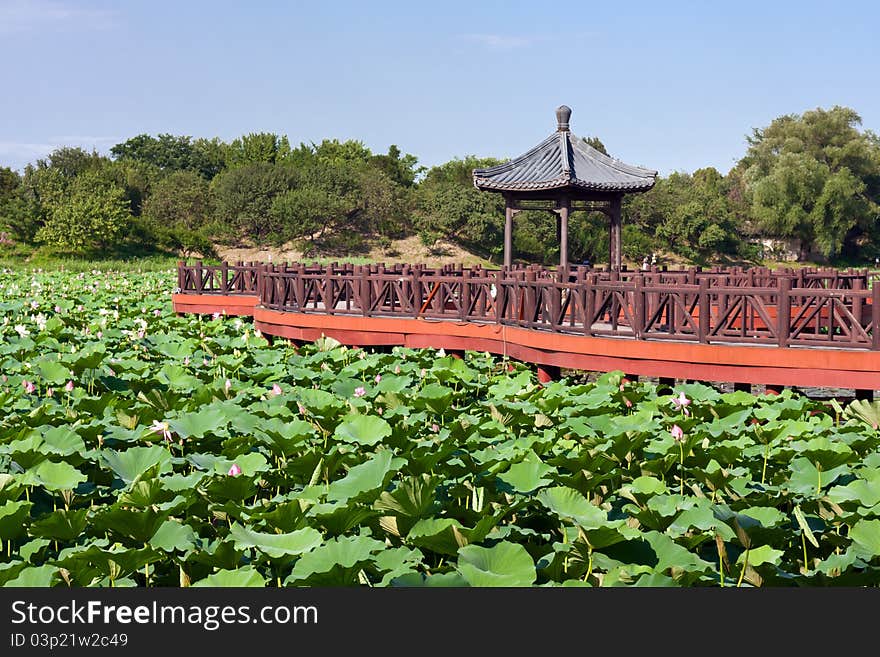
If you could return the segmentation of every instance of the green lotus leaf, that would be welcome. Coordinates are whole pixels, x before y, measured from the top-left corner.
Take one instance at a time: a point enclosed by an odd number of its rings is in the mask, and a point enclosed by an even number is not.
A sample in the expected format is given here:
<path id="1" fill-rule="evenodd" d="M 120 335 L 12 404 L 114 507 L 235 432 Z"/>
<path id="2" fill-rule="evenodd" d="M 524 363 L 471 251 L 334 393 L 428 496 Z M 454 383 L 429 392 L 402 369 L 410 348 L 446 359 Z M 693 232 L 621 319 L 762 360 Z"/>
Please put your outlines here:
<path id="1" fill-rule="evenodd" d="M 349 415 L 344 417 L 334 432 L 334 438 L 343 442 L 352 443 L 365 446 L 374 446 L 392 434 L 392 428 L 383 418 L 371 415 Z"/>
<path id="2" fill-rule="evenodd" d="M 81 536 L 87 524 L 88 509 L 68 510 L 60 509 L 50 513 L 31 523 L 29 533 L 33 536 L 64 541 L 72 541 Z"/>
<path id="3" fill-rule="evenodd" d="M 191 375 L 183 366 L 172 364 L 166 364 L 156 373 L 156 379 L 162 383 L 168 385 L 173 389 L 185 392 L 191 392 L 202 386 L 201 379 Z"/>
<path id="4" fill-rule="evenodd" d="M 458 553 L 458 570 L 469 585 L 475 587 L 528 587 L 535 583 L 537 575 L 534 561 L 522 545 L 503 541 L 491 547 L 483 547 L 476 545 L 468 545 L 461 548 Z"/>
<path id="5" fill-rule="evenodd" d="M 747 560 L 749 565 L 756 567 L 765 564 L 771 564 L 775 565 L 779 564 L 784 552 L 773 548 L 767 545 L 763 545 L 758 547 L 742 552 L 737 559 L 737 564 L 744 564 Z"/>
<path id="6" fill-rule="evenodd" d="M 105 463 L 125 484 L 129 484 L 148 470 L 159 464 L 162 472 L 170 470 L 171 455 L 167 449 L 158 445 L 147 446 L 129 448 L 123 451 L 116 451 L 108 448 L 101 453 Z"/>
<path id="7" fill-rule="evenodd" d="M 59 427 L 51 427 L 45 430 L 42 434 L 42 443 L 39 448 L 39 452 L 45 454 L 50 454 L 62 456 L 69 456 L 85 452 L 85 444 L 82 438 L 75 432 L 64 426 Z"/>
<path id="8" fill-rule="evenodd" d="M 181 415 L 168 419 L 169 428 L 182 439 L 201 438 L 206 435 L 215 435 L 222 431 L 230 420 L 221 409 L 216 407 L 208 407 L 198 411 Z"/>
<path id="9" fill-rule="evenodd" d="M 132 509 L 113 506 L 103 508 L 95 513 L 92 519 L 93 526 L 99 531 L 105 531 L 114 536 L 134 540 L 139 545 L 144 545 L 153 537 L 168 515 L 152 508 L 140 509 Z"/>
<path id="10" fill-rule="evenodd" d="M 607 513 L 589 502 L 581 493 L 569 487 L 559 486 L 541 490 L 536 497 L 544 506 L 561 518 L 571 521 L 585 528 L 598 528 L 607 522 Z"/>
<path id="11" fill-rule="evenodd" d="M 199 540 L 192 528 L 188 525 L 173 519 L 166 519 L 159 527 L 149 541 L 150 545 L 155 548 L 167 552 L 181 552 L 186 553 L 198 546 Z"/>
<path id="12" fill-rule="evenodd" d="M 841 465 L 829 470 L 821 470 L 808 459 L 803 457 L 797 457 L 792 460 L 789 467 L 791 474 L 786 486 L 793 492 L 800 495 L 818 496 L 824 488 L 833 483 L 842 475 L 849 472 L 848 466 Z"/>
<path id="13" fill-rule="evenodd" d="M 442 414 L 448 411 L 454 394 L 454 390 L 446 386 L 435 383 L 431 383 L 423 387 L 419 392 L 418 396 L 412 399 L 413 404 L 418 408 L 425 408 L 436 414 Z"/>
<path id="14" fill-rule="evenodd" d="M 238 523 L 234 523 L 230 529 L 230 536 L 234 541 L 236 549 L 243 550 L 250 548 L 254 548 L 272 558 L 279 558 L 290 555 L 299 555 L 307 552 L 319 546 L 324 541 L 321 533 L 310 527 L 284 534 L 272 534 L 255 532 L 247 529 Z"/>
<path id="15" fill-rule="evenodd" d="M 9 580 L 2 586 L 7 587 L 17 587 L 46 588 L 52 586 L 59 578 L 55 577 L 59 570 L 57 566 L 45 564 L 40 566 L 33 566 L 27 567 L 19 571 L 17 577 Z"/>
<path id="16" fill-rule="evenodd" d="M 861 519 L 854 523 L 849 532 L 849 536 L 852 541 L 852 548 L 855 554 L 870 560 L 879 555 L 880 555 L 880 519 Z"/>
<path id="17" fill-rule="evenodd" d="M 371 497 L 375 498 L 377 491 L 386 487 L 391 477 L 398 469 L 406 463 L 405 459 L 394 457 L 390 450 L 383 450 L 378 452 L 370 460 L 352 467 L 344 477 L 331 483 L 327 492 L 327 499 L 339 501 L 356 500 L 366 497 Z"/>
<path id="18" fill-rule="evenodd" d="M 860 505 L 866 507 L 872 507 L 880 503 L 880 476 L 875 476 L 870 479 L 856 479 L 845 485 L 834 486 L 828 490 L 828 498 L 835 503 L 856 502 Z"/>
<path id="19" fill-rule="evenodd" d="M 553 478 L 547 478 L 547 475 L 556 473 L 556 468 L 546 465 L 534 451 L 530 450 L 522 461 L 514 464 L 503 474 L 498 475 L 498 480 L 514 491 L 526 494 L 553 482 Z"/>
<path id="20" fill-rule="evenodd" d="M 80 483 L 87 481 L 87 477 L 76 468 L 65 462 L 56 463 L 48 460 L 44 460 L 34 467 L 29 469 L 22 475 L 21 484 L 41 486 L 50 491 L 74 490 Z"/>
<path id="21" fill-rule="evenodd" d="M 39 556 L 42 550 L 54 542 L 45 538 L 35 538 L 19 547 L 18 552 L 19 556 L 25 561 L 31 563 L 35 556 L 40 562 L 44 561 Z"/>
<path id="22" fill-rule="evenodd" d="M 190 585 L 195 588 L 204 587 L 217 587 L 230 588 L 253 587 L 265 587 L 266 581 L 264 577 L 254 568 L 250 566 L 245 566 L 234 570 L 226 569 L 222 569 Z"/>
<path id="23" fill-rule="evenodd" d="M 284 421 L 278 418 L 261 419 L 258 430 L 267 436 L 266 442 L 274 453 L 285 456 L 292 455 L 301 444 L 316 435 L 316 429 L 311 423 L 301 420 Z"/>
<path id="24" fill-rule="evenodd" d="M 26 534 L 27 527 L 30 511 L 33 505 L 30 501 L 19 500 L 17 501 L 8 501 L 4 504 L 0 506 L 0 540 L 14 540 Z"/>
<path id="25" fill-rule="evenodd" d="M 54 385 L 63 385 L 73 377 L 69 369 L 56 360 L 40 360 L 37 364 L 41 377 L 46 383 Z"/>
<path id="26" fill-rule="evenodd" d="M 385 550 L 385 544 L 366 536 L 356 536 L 354 537 L 340 537 L 326 542 L 301 556 L 296 562 L 291 573 L 285 581 L 285 585 L 308 583 L 330 586 L 349 585 L 356 581 L 357 573 L 362 567 L 373 560 L 373 554 Z"/>
<path id="27" fill-rule="evenodd" d="M 679 582 L 684 585 L 688 585 L 703 573 L 711 572 L 714 568 L 714 564 L 708 562 L 677 543 L 667 535 L 654 531 L 643 533 L 644 540 L 650 545 L 657 557 L 657 562 L 654 568 L 655 572 L 664 572 L 668 569 L 674 569 L 681 572 Z"/>

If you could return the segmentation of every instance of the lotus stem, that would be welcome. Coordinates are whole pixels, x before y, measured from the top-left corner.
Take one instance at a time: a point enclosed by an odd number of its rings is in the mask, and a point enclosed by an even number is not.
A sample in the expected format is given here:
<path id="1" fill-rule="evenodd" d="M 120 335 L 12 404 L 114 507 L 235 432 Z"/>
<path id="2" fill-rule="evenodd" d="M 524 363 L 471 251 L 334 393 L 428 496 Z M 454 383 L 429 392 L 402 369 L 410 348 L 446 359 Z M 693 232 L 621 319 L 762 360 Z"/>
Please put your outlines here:
<path id="1" fill-rule="evenodd" d="M 761 483 L 763 485 L 765 482 L 766 472 L 769 455 L 769 442 L 765 446 L 763 463 Z"/>
<path id="2" fill-rule="evenodd" d="M 805 532 L 802 529 L 801 534 L 804 562 L 804 571 L 805 573 L 809 570 L 808 563 L 807 547 L 806 544 Z"/>
<path id="3" fill-rule="evenodd" d="M 684 461 L 683 442 L 679 442 L 680 454 L 680 479 L 681 477 L 680 486 L 680 493 L 683 498 L 684 494 Z"/>
<path id="4" fill-rule="evenodd" d="M 749 548 L 746 548 L 745 553 L 743 568 L 742 568 L 737 582 L 736 587 L 739 588 L 743 580 L 745 572 L 748 566 Z"/>

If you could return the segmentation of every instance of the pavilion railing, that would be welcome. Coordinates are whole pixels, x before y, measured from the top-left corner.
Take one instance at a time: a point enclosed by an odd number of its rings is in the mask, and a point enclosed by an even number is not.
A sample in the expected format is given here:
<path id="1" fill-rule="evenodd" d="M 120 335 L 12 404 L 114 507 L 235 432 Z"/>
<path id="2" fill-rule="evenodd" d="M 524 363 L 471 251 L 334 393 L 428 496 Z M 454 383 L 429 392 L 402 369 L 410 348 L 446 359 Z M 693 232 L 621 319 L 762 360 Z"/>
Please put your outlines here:
<path id="1" fill-rule="evenodd" d="M 577 266 L 564 271 L 534 266 L 495 269 L 416 265 L 286 264 L 241 263 L 212 266 L 179 264 L 177 285 L 184 294 L 247 294 L 257 296 L 262 307 L 285 312 L 412 318 L 500 324 L 566 334 L 704 343 L 761 344 L 788 347 L 805 346 L 880 350 L 880 284 L 874 286 L 875 274 L 865 269 L 691 269 L 672 271 L 658 269 L 612 272 Z"/>

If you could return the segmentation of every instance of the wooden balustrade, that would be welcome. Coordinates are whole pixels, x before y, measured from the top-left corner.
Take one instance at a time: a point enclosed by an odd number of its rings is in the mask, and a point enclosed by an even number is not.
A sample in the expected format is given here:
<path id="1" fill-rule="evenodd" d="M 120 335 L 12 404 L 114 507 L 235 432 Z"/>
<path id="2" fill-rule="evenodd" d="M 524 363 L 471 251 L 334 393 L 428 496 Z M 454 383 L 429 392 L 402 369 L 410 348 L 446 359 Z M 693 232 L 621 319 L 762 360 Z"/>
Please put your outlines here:
<path id="1" fill-rule="evenodd" d="M 701 343 L 770 344 L 782 347 L 803 346 L 880 350 L 880 337 L 874 328 L 880 321 L 880 285 L 873 285 L 876 275 L 866 269 L 835 270 L 826 268 L 783 269 L 749 268 L 667 270 L 663 269 L 604 271 L 576 265 L 561 269 L 530 265 L 487 269 L 481 267 L 369 264 L 241 263 L 215 265 L 178 263 L 178 286 L 183 294 L 255 295 L 265 308 L 287 312 L 416 318 L 500 324 L 570 334 L 638 339 L 690 341 Z"/>

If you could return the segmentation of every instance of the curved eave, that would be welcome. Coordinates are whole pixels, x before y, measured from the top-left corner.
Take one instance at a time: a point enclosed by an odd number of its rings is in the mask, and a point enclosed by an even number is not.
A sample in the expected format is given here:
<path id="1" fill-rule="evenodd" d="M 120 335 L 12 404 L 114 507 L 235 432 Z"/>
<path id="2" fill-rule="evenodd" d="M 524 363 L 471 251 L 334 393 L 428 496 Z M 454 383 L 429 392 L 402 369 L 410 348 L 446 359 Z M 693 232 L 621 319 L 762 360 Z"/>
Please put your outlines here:
<path id="1" fill-rule="evenodd" d="M 504 192 L 509 191 L 549 191 L 565 189 L 571 189 L 581 191 L 592 191 L 610 193 L 632 193 L 649 191 L 655 184 L 654 180 L 644 182 L 636 182 L 620 184 L 602 183 L 593 183 L 565 178 L 560 178 L 552 181 L 540 182 L 506 183 L 497 183 L 487 179 L 475 178 L 474 183 L 475 187 L 482 191 Z"/>

